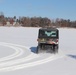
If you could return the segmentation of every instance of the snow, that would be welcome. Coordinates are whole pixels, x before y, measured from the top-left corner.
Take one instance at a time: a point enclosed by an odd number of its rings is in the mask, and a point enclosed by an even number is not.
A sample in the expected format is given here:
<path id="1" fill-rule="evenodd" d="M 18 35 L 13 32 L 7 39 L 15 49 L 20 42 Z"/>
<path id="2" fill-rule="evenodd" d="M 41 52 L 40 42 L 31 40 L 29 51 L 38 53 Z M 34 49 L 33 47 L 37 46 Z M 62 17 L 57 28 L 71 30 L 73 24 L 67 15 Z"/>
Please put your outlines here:
<path id="1" fill-rule="evenodd" d="M 38 29 L 40 28 L 24 27 L 0 27 L 0 75 L 76 75 L 76 29 L 60 28 L 59 29 L 59 53 L 57 54 L 46 53 L 42 53 L 36 54 L 31 51 L 35 51 L 37 45 Z"/>

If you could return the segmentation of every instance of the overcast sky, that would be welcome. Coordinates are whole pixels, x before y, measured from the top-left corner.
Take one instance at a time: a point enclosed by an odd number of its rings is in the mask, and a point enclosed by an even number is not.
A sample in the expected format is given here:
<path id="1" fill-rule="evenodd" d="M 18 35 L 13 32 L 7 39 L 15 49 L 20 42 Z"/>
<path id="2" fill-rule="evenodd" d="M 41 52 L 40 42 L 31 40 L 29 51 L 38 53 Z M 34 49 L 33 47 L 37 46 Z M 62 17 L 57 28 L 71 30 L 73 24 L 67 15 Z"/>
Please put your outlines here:
<path id="1" fill-rule="evenodd" d="M 51 19 L 60 18 L 74 20 L 76 20 L 76 0 L 0 0 L 0 12 L 3 12 L 5 16 L 10 16 L 11 17 L 15 15 L 18 17 L 21 16 L 30 16 L 28 17 L 36 16 L 47 17 Z"/>

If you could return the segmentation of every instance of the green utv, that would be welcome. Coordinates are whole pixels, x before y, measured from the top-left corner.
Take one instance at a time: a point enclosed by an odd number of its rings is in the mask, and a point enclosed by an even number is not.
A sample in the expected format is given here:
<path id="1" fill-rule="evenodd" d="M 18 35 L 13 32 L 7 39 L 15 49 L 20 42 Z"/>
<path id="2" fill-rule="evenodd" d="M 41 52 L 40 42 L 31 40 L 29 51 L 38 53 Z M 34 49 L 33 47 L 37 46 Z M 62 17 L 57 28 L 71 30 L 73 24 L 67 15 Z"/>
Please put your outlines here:
<path id="1" fill-rule="evenodd" d="M 58 53 L 59 43 L 59 30 L 55 28 L 40 28 L 39 30 L 38 37 L 37 42 L 38 40 L 38 44 L 36 53 L 39 53 L 39 51 L 44 50 L 49 50 L 53 52 L 54 53 Z"/>

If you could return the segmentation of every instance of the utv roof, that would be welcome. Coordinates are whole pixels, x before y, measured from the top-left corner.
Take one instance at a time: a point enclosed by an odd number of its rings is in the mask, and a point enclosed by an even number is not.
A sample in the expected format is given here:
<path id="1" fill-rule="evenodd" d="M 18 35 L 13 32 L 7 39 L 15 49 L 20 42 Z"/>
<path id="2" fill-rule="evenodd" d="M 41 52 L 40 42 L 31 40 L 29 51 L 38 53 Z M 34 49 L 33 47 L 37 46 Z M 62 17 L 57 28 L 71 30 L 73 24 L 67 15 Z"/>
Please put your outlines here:
<path id="1" fill-rule="evenodd" d="M 49 27 L 47 28 L 41 28 L 38 30 L 59 30 L 56 28 Z"/>
<path id="2" fill-rule="evenodd" d="M 56 28 L 48 27 L 50 28 L 41 28 L 39 29 L 39 33 L 38 38 L 59 38 L 59 30 Z M 43 30 L 44 32 L 47 31 L 57 31 L 57 37 L 46 37 L 48 36 L 44 37 L 46 36 L 41 36 L 40 33 L 42 33 Z"/>

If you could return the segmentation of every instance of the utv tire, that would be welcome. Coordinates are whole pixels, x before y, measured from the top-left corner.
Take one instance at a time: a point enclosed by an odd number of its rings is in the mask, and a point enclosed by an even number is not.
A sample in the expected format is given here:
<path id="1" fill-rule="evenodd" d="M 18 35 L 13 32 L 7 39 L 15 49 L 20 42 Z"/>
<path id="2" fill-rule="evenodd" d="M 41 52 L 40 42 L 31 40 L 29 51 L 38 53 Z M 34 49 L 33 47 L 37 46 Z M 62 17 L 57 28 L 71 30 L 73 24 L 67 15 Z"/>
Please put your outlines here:
<path id="1" fill-rule="evenodd" d="M 38 47 L 37 45 L 36 53 L 38 54 Z"/>
<path id="2" fill-rule="evenodd" d="M 37 48 L 36 53 L 38 54 L 40 50 L 40 47 L 38 45 Z"/>

